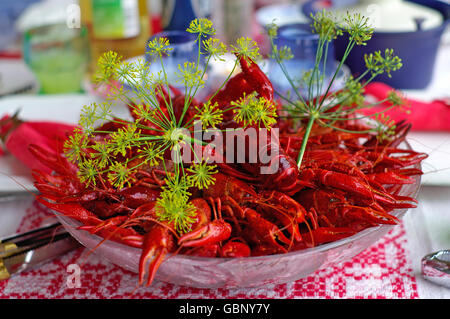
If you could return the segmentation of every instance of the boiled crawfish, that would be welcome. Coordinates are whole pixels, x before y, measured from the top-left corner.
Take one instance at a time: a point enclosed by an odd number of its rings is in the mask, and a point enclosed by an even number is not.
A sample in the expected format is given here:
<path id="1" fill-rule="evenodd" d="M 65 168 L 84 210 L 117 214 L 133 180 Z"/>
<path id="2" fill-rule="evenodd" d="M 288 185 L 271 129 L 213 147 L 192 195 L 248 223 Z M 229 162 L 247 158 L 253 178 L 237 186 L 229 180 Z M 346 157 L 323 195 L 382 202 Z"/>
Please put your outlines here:
<path id="1" fill-rule="evenodd" d="M 53 174 L 38 170 L 33 173 L 36 187 L 41 193 L 38 197 L 39 202 L 82 223 L 80 229 L 123 244 L 143 249 L 139 264 L 139 281 L 150 284 L 155 277 L 157 270 L 167 255 L 176 253 L 207 257 L 233 258 L 284 253 L 315 246 L 348 237 L 366 228 L 382 224 L 393 224 L 399 222 L 392 213 L 395 209 L 415 207 L 416 202 L 413 198 L 399 195 L 402 185 L 416 182 L 413 177 L 422 174 L 421 170 L 413 166 L 421 162 L 427 155 L 399 148 L 410 127 L 401 123 L 396 134 L 387 142 L 380 142 L 377 136 L 364 133 L 338 133 L 318 126 L 314 126 L 301 168 L 295 162 L 302 140 L 302 130 L 286 130 L 284 120 L 279 119 L 277 126 L 281 128 L 278 140 L 257 135 L 255 143 L 263 139 L 267 148 L 279 148 L 279 155 L 274 159 L 281 165 L 270 176 L 259 173 L 263 163 L 221 164 L 215 178 L 215 183 L 205 190 L 193 189 L 190 200 L 195 209 L 195 221 L 186 233 L 180 234 L 171 223 L 159 220 L 155 205 L 164 182 L 164 171 L 157 167 L 141 166 L 126 188 L 116 189 L 105 180 L 97 185 L 88 187 L 79 181 L 76 167 L 67 161 L 62 153 L 50 154 L 36 144 L 29 149 L 38 159 L 52 170 Z M 240 58 L 242 72 L 233 77 L 213 99 L 224 110 L 244 94 L 255 94 L 273 101 L 273 86 L 254 61 Z M 237 128 L 231 112 L 225 112 L 221 129 Z M 119 122 L 104 124 L 102 130 L 114 132 L 122 127 Z M 173 105 L 183 105 L 184 97 L 174 90 Z M 161 109 L 165 108 L 162 100 L 172 98 L 166 90 L 161 97 Z M 189 110 L 185 115 L 185 121 L 193 120 Z M 109 138 L 107 134 L 93 137 L 99 140 Z M 171 167 L 169 159 L 164 158 L 166 169 Z M 347 129 L 354 130 L 357 125 L 353 121 Z M 193 100 L 191 107 L 201 104 Z M 176 109 L 177 118 L 181 116 L 180 110 Z M 129 150 L 130 157 L 135 150 Z"/>

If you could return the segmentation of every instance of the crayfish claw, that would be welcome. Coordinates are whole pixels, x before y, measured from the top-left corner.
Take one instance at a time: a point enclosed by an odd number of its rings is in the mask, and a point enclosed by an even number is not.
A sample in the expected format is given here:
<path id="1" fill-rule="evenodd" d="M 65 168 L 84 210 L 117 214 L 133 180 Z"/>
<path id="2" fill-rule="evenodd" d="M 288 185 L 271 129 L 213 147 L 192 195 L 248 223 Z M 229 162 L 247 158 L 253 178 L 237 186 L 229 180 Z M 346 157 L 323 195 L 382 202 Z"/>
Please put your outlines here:
<path id="1" fill-rule="evenodd" d="M 150 286 L 155 277 L 156 272 L 167 254 L 173 250 L 175 246 L 171 231 L 166 227 L 156 224 L 155 224 L 151 230 L 144 236 L 142 251 L 139 262 L 139 282 L 142 286 L 144 282 L 146 273 L 148 272 L 146 286 Z"/>
<path id="2" fill-rule="evenodd" d="M 206 225 L 188 233 L 182 236 L 178 241 L 178 245 L 186 247 L 196 247 L 208 244 L 219 242 L 227 239 L 231 236 L 232 226 L 223 220 L 214 220 Z"/>

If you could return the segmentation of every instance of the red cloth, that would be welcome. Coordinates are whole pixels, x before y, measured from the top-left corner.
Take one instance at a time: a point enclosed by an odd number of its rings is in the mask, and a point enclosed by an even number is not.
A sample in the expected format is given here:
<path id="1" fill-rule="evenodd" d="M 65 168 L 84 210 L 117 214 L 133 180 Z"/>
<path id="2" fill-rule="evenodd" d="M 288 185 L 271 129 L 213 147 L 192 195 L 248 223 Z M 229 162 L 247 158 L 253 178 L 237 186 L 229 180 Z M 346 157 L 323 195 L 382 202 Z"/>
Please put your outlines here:
<path id="1" fill-rule="evenodd" d="M 5 136 L 4 142 L 4 146 L 6 150 L 31 170 L 35 169 L 50 173 L 52 172 L 48 167 L 39 161 L 29 150 L 30 145 L 34 144 L 40 147 L 47 152 L 50 156 L 54 155 L 60 145 L 75 129 L 75 125 L 58 122 L 40 121 L 27 121 L 15 123 L 15 120 L 8 115 L 4 115 L 0 120 L 4 124 L 0 124 L 0 135 Z M 0 156 L 5 153 L 2 149 Z"/>
<path id="2" fill-rule="evenodd" d="M 290 283 L 247 289 L 199 289 L 158 282 L 153 283 L 151 287 L 138 287 L 138 275 L 111 264 L 83 248 L 74 251 L 34 269 L 23 272 L 7 280 L 0 281 L 0 298 L 38 298 L 42 299 L 75 298 L 109 298 L 159 298 L 172 299 L 179 298 L 214 299 L 236 298 L 247 299 L 339 298 L 364 298 L 415 299 L 419 298 L 417 284 L 407 249 L 407 240 L 404 226 L 400 224 L 373 245 L 352 259 L 324 268 L 305 278 Z M 41 225 L 51 213 L 35 201 L 30 206 L 17 231 L 22 232 Z M 80 265 L 80 288 L 69 288 L 67 283 L 72 272 L 67 270 L 70 264 Z"/>
<path id="3" fill-rule="evenodd" d="M 407 114 L 403 111 L 398 110 L 394 108 L 386 112 L 393 120 L 397 121 L 405 119 L 412 124 L 412 130 L 419 131 L 450 131 L 450 91 L 448 100 L 435 100 L 430 103 L 423 102 L 418 100 L 409 98 L 405 96 L 406 100 L 410 106 L 410 114 Z M 393 90 L 393 88 L 383 83 L 377 82 L 372 82 L 365 89 L 365 94 L 373 97 L 378 101 L 386 98 L 389 92 Z M 371 113 L 378 109 L 379 108 L 372 108 Z M 386 104 L 388 107 L 390 104 Z"/>

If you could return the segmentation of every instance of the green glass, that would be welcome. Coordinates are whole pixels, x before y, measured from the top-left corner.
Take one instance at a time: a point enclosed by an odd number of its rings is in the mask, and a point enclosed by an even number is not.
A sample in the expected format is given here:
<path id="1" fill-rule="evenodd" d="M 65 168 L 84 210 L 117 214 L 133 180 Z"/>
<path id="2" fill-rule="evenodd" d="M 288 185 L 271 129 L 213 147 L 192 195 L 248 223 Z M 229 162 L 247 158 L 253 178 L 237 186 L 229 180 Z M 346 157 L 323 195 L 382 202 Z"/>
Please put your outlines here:
<path id="1" fill-rule="evenodd" d="M 82 83 L 87 71 L 88 59 L 88 43 L 86 30 L 83 28 L 77 29 L 69 28 L 64 24 L 59 24 L 41 27 L 27 31 L 24 35 L 24 44 L 23 53 L 25 62 L 28 64 L 38 80 L 41 87 L 41 93 L 48 94 L 81 92 L 82 88 Z"/>

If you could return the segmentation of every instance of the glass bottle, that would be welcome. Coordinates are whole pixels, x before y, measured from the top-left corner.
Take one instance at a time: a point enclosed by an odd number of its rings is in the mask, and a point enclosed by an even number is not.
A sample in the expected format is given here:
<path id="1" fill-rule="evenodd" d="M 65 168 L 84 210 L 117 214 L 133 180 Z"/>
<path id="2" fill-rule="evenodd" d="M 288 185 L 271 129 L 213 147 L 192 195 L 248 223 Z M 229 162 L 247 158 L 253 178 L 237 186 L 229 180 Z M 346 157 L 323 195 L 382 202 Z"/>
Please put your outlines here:
<path id="1" fill-rule="evenodd" d="M 89 69 L 91 73 L 95 71 L 98 58 L 105 52 L 112 50 L 116 52 L 125 59 L 145 54 L 145 46 L 151 32 L 149 12 L 147 5 L 147 0 L 80 0 L 81 22 L 88 30 L 90 46 L 91 60 Z"/>

